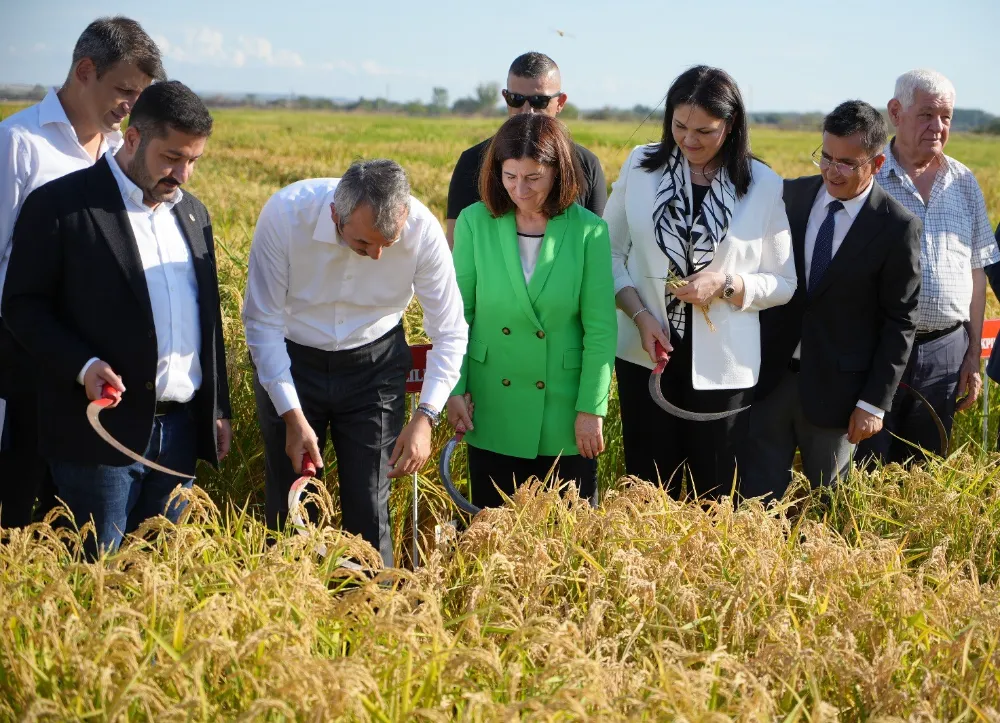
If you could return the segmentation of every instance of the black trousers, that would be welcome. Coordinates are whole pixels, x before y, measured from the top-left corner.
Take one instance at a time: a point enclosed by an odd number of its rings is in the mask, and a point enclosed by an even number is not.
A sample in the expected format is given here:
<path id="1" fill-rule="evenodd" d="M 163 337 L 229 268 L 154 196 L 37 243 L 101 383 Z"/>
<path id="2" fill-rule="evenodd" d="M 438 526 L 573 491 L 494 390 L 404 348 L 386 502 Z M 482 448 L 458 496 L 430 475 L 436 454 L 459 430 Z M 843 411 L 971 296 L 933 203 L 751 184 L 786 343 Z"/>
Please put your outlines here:
<path id="1" fill-rule="evenodd" d="M 0 526 L 5 528 L 22 527 L 31 523 L 36 497 L 41 501 L 35 518 L 40 519 L 56 505 L 55 487 L 47 464 L 39 453 L 38 416 L 38 404 L 36 388 L 36 365 L 0 320 L 0 396 L 6 400 L 6 410 L 0 443 Z"/>
<path id="2" fill-rule="evenodd" d="M 319 438 L 319 448 L 323 450 L 329 433 L 336 456 L 343 527 L 347 531 L 361 536 L 379 551 L 386 566 L 394 565 L 388 502 L 390 488 L 388 460 L 403 425 L 405 409 L 405 382 L 413 363 L 402 325 L 377 340 L 354 349 L 332 352 L 323 351 L 286 341 L 293 379 L 304 415 Z M 255 373 L 254 379 L 258 416 L 265 444 L 266 468 L 266 492 L 265 513 L 268 526 L 279 530 L 288 514 L 287 494 L 297 476 L 285 451 L 286 433 L 284 420 L 278 414 Z"/>
<path id="3" fill-rule="evenodd" d="M 687 495 L 710 499 L 731 493 L 737 469 L 736 453 L 748 430 L 748 414 L 744 413 L 709 422 L 697 422 L 680 419 L 662 410 L 650 396 L 648 386 L 651 369 L 618 358 L 615 365 L 619 394 L 626 473 L 662 485 L 675 500 L 680 497 L 685 476 L 687 483 Z M 710 412 L 735 409 L 749 404 L 752 390 L 695 390 L 692 385 L 692 360 L 689 335 L 682 340 L 672 339 L 674 350 L 661 378 L 661 389 L 665 397 L 674 404 L 689 411 Z M 691 329 L 689 306 L 687 330 Z"/>
<path id="4" fill-rule="evenodd" d="M 946 335 L 926 341 L 916 340 L 900 382 L 914 388 L 925 397 L 939 416 L 949 437 L 953 424 L 961 366 L 968 347 L 968 333 L 961 327 Z M 874 461 L 904 463 L 911 459 L 922 460 L 924 456 L 920 448 L 941 455 L 947 452 L 941 448 L 939 432 L 930 415 L 922 403 L 912 395 L 901 389 L 896 392 L 891 409 L 885 414 L 882 431 L 860 444 L 857 453 L 857 459 L 870 463 Z"/>
<path id="5" fill-rule="evenodd" d="M 499 490 L 508 496 L 512 495 L 517 487 L 533 476 L 543 481 L 558 459 L 555 474 L 563 481 L 575 481 L 581 497 L 594 501 L 597 481 L 597 460 L 584 457 L 578 454 L 558 457 L 552 456 L 539 456 L 531 459 L 511 456 L 477 448 L 470 445 L 467 450 L 472 498 L 471 502 L 480 507 L 501 507 L 504 503 Z"/>

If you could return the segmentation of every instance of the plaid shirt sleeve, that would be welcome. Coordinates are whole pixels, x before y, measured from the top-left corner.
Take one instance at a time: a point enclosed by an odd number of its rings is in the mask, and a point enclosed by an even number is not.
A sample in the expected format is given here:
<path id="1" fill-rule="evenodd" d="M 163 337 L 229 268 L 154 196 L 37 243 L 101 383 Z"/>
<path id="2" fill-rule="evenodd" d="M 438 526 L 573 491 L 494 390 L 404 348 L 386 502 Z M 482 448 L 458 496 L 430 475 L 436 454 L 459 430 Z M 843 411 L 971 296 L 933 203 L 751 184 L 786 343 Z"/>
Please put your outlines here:
<path id="1" fill-rule="evenodd" d="M 972 216 L 972 236 L 971 241 L 972 253 L 971 260 L 973 269 L 981 268 L 1000 261 L 1000 247 L 994 237 L 987 211 L 984 196 L 978 183 L 973 180 L 969 195 L 969 203 Z"/>

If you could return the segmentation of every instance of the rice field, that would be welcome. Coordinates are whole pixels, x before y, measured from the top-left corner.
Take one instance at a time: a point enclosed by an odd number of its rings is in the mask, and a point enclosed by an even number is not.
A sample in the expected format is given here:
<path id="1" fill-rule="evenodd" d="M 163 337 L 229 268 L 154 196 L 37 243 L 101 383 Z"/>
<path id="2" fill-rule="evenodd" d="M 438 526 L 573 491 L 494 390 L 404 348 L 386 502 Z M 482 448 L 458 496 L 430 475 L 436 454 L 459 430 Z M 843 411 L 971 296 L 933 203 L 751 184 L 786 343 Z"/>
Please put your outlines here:
<path id="1" fill-rule="evenodd" d="M 305 177 L 339 175 L 355 157 L 392 156 L 408 169 L 413 190 L 443 220 L 450 171 L 462 150 L 492 133 L 495 120 L 420 119 L 306 112 L 217 111 L 216 130 L 189 186 L 213 214 L 219 258 L 235 429 L 233 452 L 218 472 L 202 469 L 184 524 L 151 521 L 124 550 L 94 565 L 81 560 L 78 534 L 41 525 L 26 531 L 4 531 L 0 554 L 0 720 L 576 720 L 1000 720 L 1000 489 L 994 453 L 980 449 L 982 418 L 977 408 L 959 418 L 951 457 L 908 472 L 896 467 L 854 477 L 829 499 L 813 497 L 800 487 L 781 508 L 679 505 L 648 484 L 624 478 L 615 403 L 605 424 L 609 448 L 601 460 L 602 505 L 596 509 L 535 484 L 521 489 L 506 508 L 484 512 L 462 532 L 435 543 L 434 524 L 456 517 L 430 463 L 420 478 L 421 563 L 415 570 L 410 559 L 410 482 L 398 482 L 391 499 L 398 568 L 365 579 L 335 566 L 340 553 L 379 567 L 372 548 L 338 532 L 336 465 L 329 449 L 323 522 L 308 534 L 277 538 L 262 528 L 263 455 L 240 316 L 249 246 L 258 210 L 274 190 Z M 599 155 L 610 183 L 632 146 L 658 137 L 659 127 L 577 121 L 573 137 Z M 785 177 L 813 173 L 809 158 L 819 134 L 754 129 L 753 150 Z M 1000 139 L 958 135 L 947 150 L 977 172 L 995 225 L 1000 218 Z M 405 318 L 411 342 L 424 341 L 416 304 Z M 990 412 L 995 440 L 1000 402 Z M 436 452 L 449 434 L 438 429 Z"/>

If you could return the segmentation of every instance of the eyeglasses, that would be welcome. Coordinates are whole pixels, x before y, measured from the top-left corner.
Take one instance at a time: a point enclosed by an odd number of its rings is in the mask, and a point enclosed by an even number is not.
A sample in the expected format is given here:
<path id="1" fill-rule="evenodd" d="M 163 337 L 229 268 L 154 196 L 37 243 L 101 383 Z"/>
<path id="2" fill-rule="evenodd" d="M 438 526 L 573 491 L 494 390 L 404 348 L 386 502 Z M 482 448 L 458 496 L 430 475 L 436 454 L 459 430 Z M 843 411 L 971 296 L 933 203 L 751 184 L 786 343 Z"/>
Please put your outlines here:
<path id="1" fill-rule="evenodd" d="M 811 155 L 813 164 L 821 169 L 834 168 L 841 176 L 847 176 L 855 173 L 858 169 L 872 161 L 878 154 L 855 164 L 851 164 L 840 162 L 836 162 L 822 155 L 822 147 L 815 150 Z"/>
<path id="2" fill-rule="evenodd" d="M 537 110 L 542 110 L 548 107 L 553 98 L 557 98 L 561 95 L 561 91 L 551 95 L 533 95 L 527 96 L 504 89 L 501 93 L 509 107 L 516 108 L 521 108 L 527 101 L 531 107 Z"/>

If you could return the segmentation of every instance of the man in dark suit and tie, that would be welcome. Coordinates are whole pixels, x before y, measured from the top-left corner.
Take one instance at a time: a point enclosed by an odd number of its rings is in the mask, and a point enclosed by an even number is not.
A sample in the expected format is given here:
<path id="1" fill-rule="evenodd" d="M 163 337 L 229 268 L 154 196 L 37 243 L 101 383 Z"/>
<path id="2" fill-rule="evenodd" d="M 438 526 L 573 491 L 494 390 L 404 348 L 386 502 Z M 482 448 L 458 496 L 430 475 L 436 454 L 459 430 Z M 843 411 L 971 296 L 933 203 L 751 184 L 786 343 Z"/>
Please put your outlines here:
<path id="1" fill-rule="evenodd" d="M 781 499 L 789 483 L 796 447 L 801 451 L 803 469 L 812 486 L 832 485 L 848 473 L 856 444 L 880 431 L 885 410 L 889 409 L 909 356 L 915 334 L 920 278 L 921 223 L 875 183 L 874 177 L 884 161 L 887 125 L 877 110 L 862 101 L 846 101 L 824 119 L 823 146 L 812 155 L 821 175 L 785 181 L 784 198 L 791 229 L 798 285 L 790 303 L 760 312 L 762 361 L 746 442 L 739 456 L 742 496 Z"/>
<path id="2" fill-rule="evenodd" d="M 43 185 L 27 197 L 13 232 L 13 247 L 2 302 L 2 315 L 14 337 L 29 353 L 39 368 L 39 429 L 41 453 L 49 462 L 59 497 L 66 502 L 78 526 L 93 518 L 97 540 L 87 536 L 88 555 L 114 548 L 145 519 L 161 513 L 176 521 L 182 507 L 167 502 L 180 478 L 153 471 L 106 445 L 89 426 L 85 412 L 88 401 L 100 398 L 105 383 L 115 388 L 121 399 L 101 416 L 109 433 L 129 448 L 160 465 L 193 476 L 198 457 L 215 464 L 227 454 L 231 438 L 229 396 L 211 223 L 204 205 L 179 187 L 188 180 L 212 130 L 212 118 L 199 98 L 188 88 L 174 81 L 151 85 L 137 98 L 121 149 L 92 166 Z"/>

